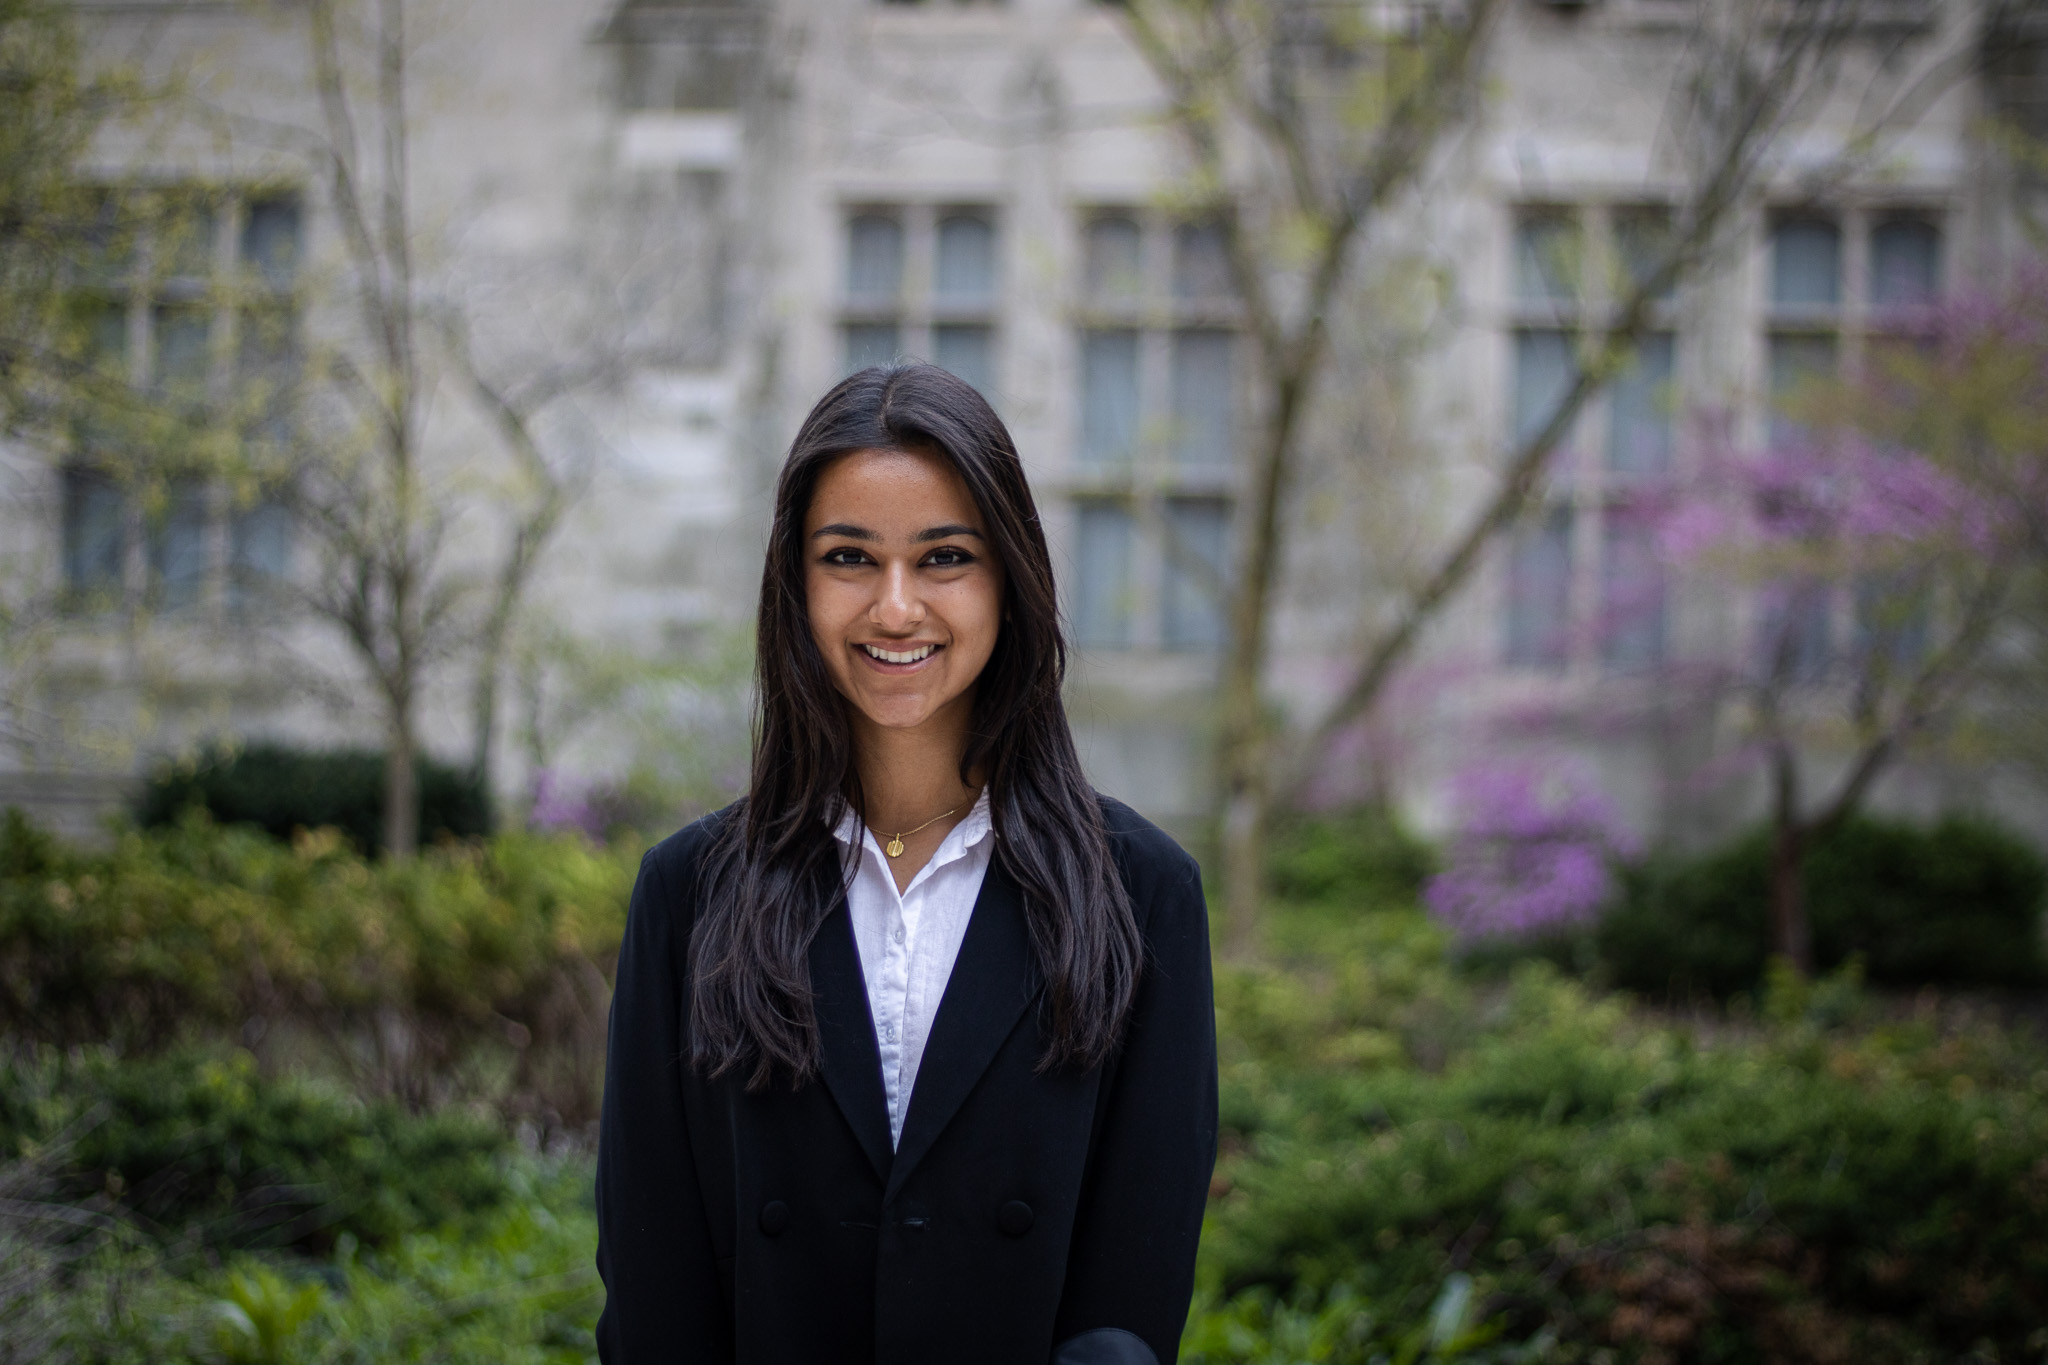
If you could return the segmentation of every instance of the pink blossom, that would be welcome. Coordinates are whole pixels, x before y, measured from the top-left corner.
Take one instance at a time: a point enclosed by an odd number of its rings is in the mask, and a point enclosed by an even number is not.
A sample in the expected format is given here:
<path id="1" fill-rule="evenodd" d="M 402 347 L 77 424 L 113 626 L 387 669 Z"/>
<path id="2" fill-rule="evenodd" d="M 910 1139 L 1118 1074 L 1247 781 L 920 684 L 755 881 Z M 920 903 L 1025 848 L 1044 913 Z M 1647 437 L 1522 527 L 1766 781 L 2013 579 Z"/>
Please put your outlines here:
<path id="1" fill-rule="evenodd" d="M 1530 762 L 1479 764 L 1460 773 L 1453 783 L 1458 826 L 1450 842 L 1446 868 L 1425 887 L 1424 898 L 1432 912 L 1463 939 L 1521 937 L 1589 921 L 1611 892 L 1610 862 L 1635 854 L 1638 845 L 1611 804 L 1584 772 L 1567 764 Z"/>
<path id="2" fill-rule="evenodd" d="M 604 834 L 588 784 L 552 770 L 543 769 L 536 775 L 528 825 L 535 829 L 549 831 L 576 830 L 596 839 Z"/>

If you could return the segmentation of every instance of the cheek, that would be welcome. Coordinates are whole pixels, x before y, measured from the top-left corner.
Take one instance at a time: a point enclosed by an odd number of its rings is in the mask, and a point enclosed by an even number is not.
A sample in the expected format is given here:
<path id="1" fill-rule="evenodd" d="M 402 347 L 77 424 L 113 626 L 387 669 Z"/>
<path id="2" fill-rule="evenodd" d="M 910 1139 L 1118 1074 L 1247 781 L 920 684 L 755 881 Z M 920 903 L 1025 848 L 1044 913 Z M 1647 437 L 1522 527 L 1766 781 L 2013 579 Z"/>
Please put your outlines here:
<path id="1" fill-rule="evenodd" d="M 834 590 L 840 585 L 821 575 L 809 575 L 806 581 L 806 607 L 808 623 L 814 640 L 829 664 L 837 665 L 844 604 L 839 599 L 841 594 Z"/>
<path id="2" fill-rule="evenodd" d="M 991 651 L 1000 631 L 1003 602 L 1001 582 L 973 584 L 970 592 L 963 593 L 962 599 L 956 606 L 956 627 L 962 634 L 971 636 L 982 652 Z"/>

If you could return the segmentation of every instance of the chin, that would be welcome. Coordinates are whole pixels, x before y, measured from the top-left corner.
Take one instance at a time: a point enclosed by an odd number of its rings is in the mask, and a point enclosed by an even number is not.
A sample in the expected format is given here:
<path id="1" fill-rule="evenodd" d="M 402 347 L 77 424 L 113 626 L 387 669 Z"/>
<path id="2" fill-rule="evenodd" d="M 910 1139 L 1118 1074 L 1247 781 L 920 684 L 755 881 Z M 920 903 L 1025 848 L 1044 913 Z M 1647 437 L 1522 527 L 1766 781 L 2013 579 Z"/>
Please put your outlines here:
<path id="1" fill-rule="evenodd" d="M 930 707 L 922 697 L 913 699 L 897 698 L 871 698 L 859 708 L 873 724 L 886 728 L 914 728 L 931 718 L 937 708 Z"/>

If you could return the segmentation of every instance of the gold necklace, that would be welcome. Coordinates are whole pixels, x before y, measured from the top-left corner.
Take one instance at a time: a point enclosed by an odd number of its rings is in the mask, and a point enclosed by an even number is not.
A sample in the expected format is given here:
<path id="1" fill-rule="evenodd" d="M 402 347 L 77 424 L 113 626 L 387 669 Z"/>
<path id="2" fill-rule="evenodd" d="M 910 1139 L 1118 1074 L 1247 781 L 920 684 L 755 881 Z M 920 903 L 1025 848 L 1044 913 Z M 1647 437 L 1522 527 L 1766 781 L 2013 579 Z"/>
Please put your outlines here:
<path id="1" fill-rule="evenodd" d="M 919 833 L 932 824 L 953 814 L 958 810 L 957 806 L 913 829 L 893 835 L 885 846 L 886 853 L 892 859 L 900 856 L 905 850 L 904 837 Z"/>

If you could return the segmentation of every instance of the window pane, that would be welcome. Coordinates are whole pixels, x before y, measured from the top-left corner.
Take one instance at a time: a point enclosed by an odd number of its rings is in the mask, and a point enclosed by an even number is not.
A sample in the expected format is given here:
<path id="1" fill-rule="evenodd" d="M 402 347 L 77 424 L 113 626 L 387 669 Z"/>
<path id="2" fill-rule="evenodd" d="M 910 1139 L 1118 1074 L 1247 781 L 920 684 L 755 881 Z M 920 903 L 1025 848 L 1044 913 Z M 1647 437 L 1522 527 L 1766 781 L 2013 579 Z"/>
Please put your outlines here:
<path id="1" fill-rule="evenodd" d="M 109 376 L 126 379 L 128 372 L 129 338 L 128 308 L 125 302 L 116 300 L 97 300 L 81 305 L 82 338 L 86 351 L 86 360 Z"/>
<path id="2" fill-rule="evenodd" d="M 208 199 L 181 195 L 168 201 L 161 221 L 156 245 L 158 266 L 174 277 L 189 279 L 204 279 L 214 272 L 217 207 Z"/>
<path id="3" fill-rule="evenodd" d="M 1625 505 L 1608 508 L 1603 531 L 1601 580 L 1602 594 L 1600 633 L 1603 663 L 1614 669 L 1639 669 L 1661 665 L 1666 649 L 1666 585 L 1663 565 L 1656 551 L 1655 527 L 1648 517 Z"/>
<path id="4" fill-rule="evenodd" d="M 1660 208 L 1643 208 L 1621 211 L 1615 218 L 1616 243 L 1627 282 L 1632 287 L 1646 279 L 1658 264 L 1670 245 L 1672 237 L 1671 215 L 1668 210 Z M 1672 297 L 1672 287 L 1668 284 L 1655 297 L 1667 300 Z"/>
<path id="5" fill-rule="evenodd" d="M 1228 298 L 1233 294 L 1224 229 L 1220 223 L 1184 223 L 1176 229 L 1173 269 L 1173 293 L 1178 300 L 1211 301 Z"/>
<path id="6" fill-rule="evenodd" d="M 847 374 L 872 365 L 889 365 L 900 355 L 900 338 L 898 326 L 893 323 L 848 325 L 844 330 L 845 366 Z"/>
<path id="7" fill-rule="evenodd" d="M 1826 583 L 1801 580 L 1771 585 L 1764 592 L 1760 610 L 1757 649 L 1760 667 L 1767 676 L 1793 681 L 1811 681 L 1825 674 L 1831 655 L 1830 602 Z"/>
<path id="8" fill-rule="evenodd" d="M 1567 661 L 1569 645 L 1568 626 L 1571 561 L 1572 513 L 1569 507 L 1551 508 L 1517 530 L 1510 544 L 1506 598 L 1506 652 L 1508 664 L 1535 667 L 1560 667 Z"/>
<path id="9" fill-rule="evenodd" d="M 1576 370 L 1573 335 L 1564 331 L 1530 330 L 1515 333 L 1514 380 L 1512 426 L 1513 440 L 1519 445 L 1537 433 L 1546 424 L 1569 389 Z"/>
<path id="10" fill-rule="evenodd" d="M 986 396 L 992 391 L 993 369 L 993 328 L 977 325 L 942 325 L 934 330 L 934 359 L 936 364 L 965 380 Z"/>
<path id="11" fill-rule="evenodd" d="M 295 379 L 298 371 L 296 314 L 286 308 L 244 311 L 238 322 L 237 349 L 238 411 L 249 428 L 276 439 L 282 439 L 288 426 Z"/>
<path id="12" fill-rule="evenodd" d="M 299 202 L 295 197 L 281 196 L 253 201 L 249 206 L 241 235 L 239 255 L 243 264 L 259 272 L 266 281 L 274 285 L 288 285 L 295 274 L 300 256 L 301 219 Z"/>
<path id="13" fill-rule="evenodd" d="M 992 298 L 995 291 L 995 255 L 993 227 L 986 217 L 954 214 L 945 218 L 938 225 L 937 258 L 935 293 L 938 299 L 950 302 L 980 302 Z"/>
<path id="14" fill-rule="evenodd" d="M 172 479 L 160 507 L 151 510 L 147 539 L 149 568 L 156 604 L 162 608 L 176 610 L 194 605 L 199 599 L 206 575 L 208 555 L 208 507 L 204 484 L 194 477 Z"/>
<path id="15" fill-rule="evenodd" d="M 1792 219 L 1779 222 L 1773 230 L 1771 296 L 1773 304 L 1791 306 L 1832 306 L 1840 301 L 1840 232 L 1833 223 L 1816 219 Z"/>
<path id="16" fill-rule="evenodd" d="M 179 306 L 159 306 L 154 309 L 153 364 L 155 382 L 160 386 L 198 387 L 206 382 L 209 366 L 210 311 L 199 307 Z"/>
<path id="17" fill-rule="evenodd" d="M 866 214 L 851 218 L 848 227 L 848 258 L 847 293 L 851 299 L 871 301 L 894 300 L 900 292 L 903 269 L 903 237 L 900 223 L 893 217 Z"/>
<path id="18" fill-rule="evenodd" d="M 1575 216 L 1556 211 L 1538 211 L 1523 214 L 1516 223 L 1514 286 L 1515 298 L 1522 302 L 1570 302 L 1577 298 L 1583 270 L 1584 254 L 1583 240 Z"/>
<path id="19" fill-rule="evenodd" d="M 290 568 L 291 526 L 289 511 L 278 502 L 266 500 L 236 512 L 230 522 L 230 572 L 227 586 L 229 605 L 242 608 L 261 600 L 267 590 L 287 577 Z"/>
<path id="20" fill-rule="evenodd" d="M 1836 340 L 1831 334 L 1777 334 L 1768 339 L 1772 409 L 1769 423 L 1770 443 L 1775 449 L 1796 445 L 1805 440 L 1805 427 L 1792 417 L 1806 387 L 1833 376 L 1836 366 Z"/>
<path id="21" fill-rule="evenodd" d="M 1168 541 L 1165 554 L 1163 635 L 1167 649 L 1186 650 L 1212 649 L 1223 643 L 1224 605 L 1222 588 L 1227 570 L 1227 539 L 1230 506 L 1220 499 L 1171 499 L 1165 505 Z"/>
<path id="22" fill-rule="evenodd" d="M 1912 306 L 1931 302 L 1938 290 L 1939 234 L 1933 225 L 1923 220 L 1895 220 L 1880 224 L 1872 234 L 1871 279 L 1871 301 L 1878 307 Z"/>
<path id="23" fill-rule="evenodd" d="M 72 466 L 63 473 L 63 552 L 66 587 L 75 593 L 118 593 L 123 579 L 126 511 L 123 493 L 101 472 Z"/>
<path id="24" fill-rule="evenodd" d="M 1172 452 L 1175 462 L 1190 467 L 1227 467 L 1232 460 L 1234 411 L 1233 336 L 1228 331 L 1191 329 L 1174 334 L 1172 354 Z"/>
<path id="25" fill-rule="evenodd" d="M 1926 586 L 1917 576 L 1896 572 L 1869 573 L 1858 579 L 1855 591 L 1856 643 L 1859 659 L 1895 670 L 1909 670 L 1923 659 L 1927 651 L 1929 598 Z"/>
<path id="26" fill-rule="evenodd" d="M 1633 363 L 1614 380 L 1609 436 L 1608 465 L 1614 472 L 1648 476 L 1662 474 L 1669 469 L 1673 436 L 1673 405 L 1674 339 L 1668 332 L 1648 335 L 1638 347 Z"/>
<path id="27" fill-rule="evenodd" d="M 1087 227 L 1085 244 L 1084 278 L 1090 301 L 1127 300 L 1141 296 L 1144 290 L 1141 230 L 1138 223 L 1129 217 L 1117 216 L 1094 219 Z"/>
<path id="28" fill-rule="evenodd" d="M 1132 521 L 1129 512 L 1120 505 L 1104 502 L 1082 502 L 1078 506 L 1075 606 L 1075 631 L 1078 642 L 1085 647 L 1124 648 L 1130 644 L 1130 615 Z"/>
<path id="29" fill-rule="evenodd" d="M 91 224 L 86 228 L 79 243 L 81 276 L 88 283 L 108 283 L 124 279 L 133 269 L 136 243 L 135 220 L 131 205 L 119 194 L 109 191 L 95 194 Z"/>
<path id="30" fill-rule="evenodd" d="M 1087 331 L 1082 334 L 1081 434 L 1080 460 L 1089 464 L 1117 464 L 1131 461 L 1137 440 L 1139 417 L 1139 334 L 1133 329 Z"/>

